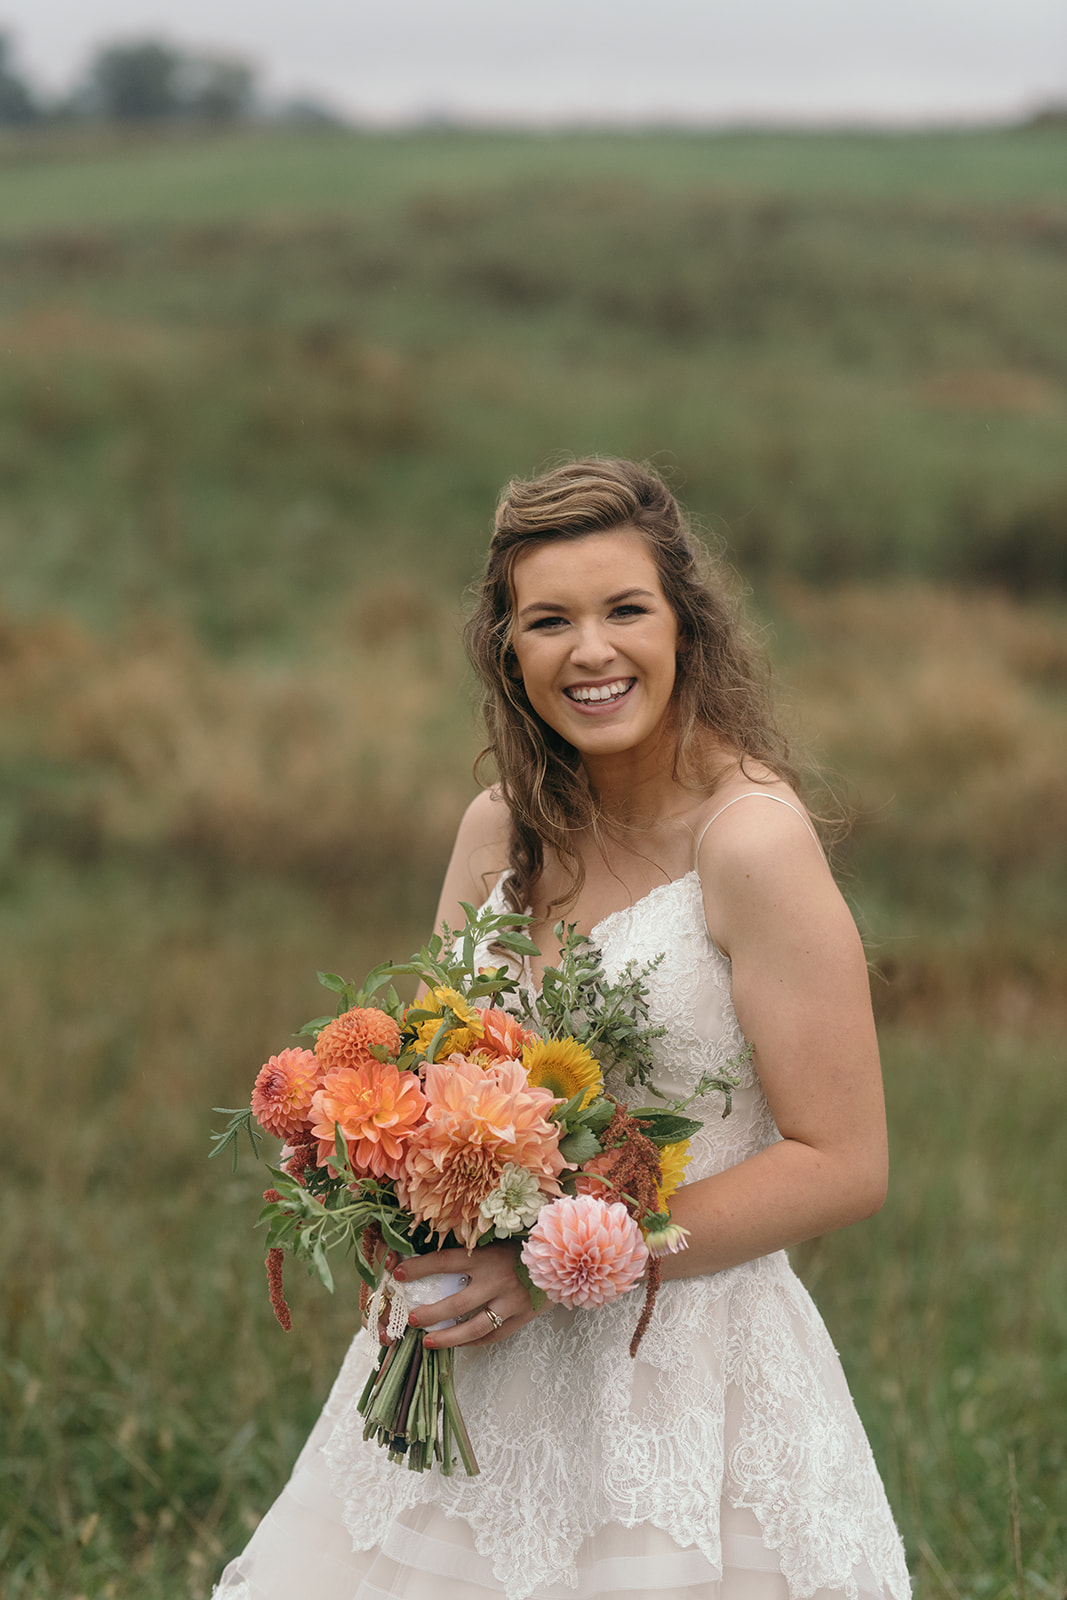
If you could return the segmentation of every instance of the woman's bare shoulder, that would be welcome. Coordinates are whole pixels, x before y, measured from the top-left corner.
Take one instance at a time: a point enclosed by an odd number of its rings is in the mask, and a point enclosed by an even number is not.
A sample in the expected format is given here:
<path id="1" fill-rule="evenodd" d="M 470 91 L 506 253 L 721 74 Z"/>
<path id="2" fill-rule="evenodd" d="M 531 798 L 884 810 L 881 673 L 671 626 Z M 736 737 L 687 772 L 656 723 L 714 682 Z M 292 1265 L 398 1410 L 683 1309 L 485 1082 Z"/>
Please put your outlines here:
<path id="1" fill-rule="evenodd" d="M 438 910 L 437 925 L 445 921 L 454 927 L 462 924 L 461 903 L 482 904 L 508 864 L 510 833 L 510 813 L 498 788 L 484 790 L 470 803 L 460 823 L 444 883 Z"/>
<path id="2" fill-rule="evenodd" d="M 790 785 L 772 773 L 750 769 L 732 776 L 716 790 L 698 830 L 697 866 L 703 892 L 708 928 L 719 947 L 729 951 L 737 918 L 780 906 L 783 895 L 799 896 L 807 905 L 840 898 L 806 806 Z"/>
<path id="3" fill-rule="evenodd" d="M 701 808 L 694 827 L 701 860 L 715 855 L 717 843 L 730 849 L 746 841 L 778 836 L 784 825 L 786 838 L 794 831 L 810 840 L 815 834 L 815 829 L 805 804 L 792 786 L 772 770 L 760 764 L 746 762 L 743 766 L 739 763 L 723 776 Z"/>
<path id="4" fill-rule="evenodd" d="M 470 850 L 480 852 L 486 851 L 495 852 L 500 859 L 500 871 L 506 865 L 511 825 L 508 807 L 498 787 L 494 786 L 482 791 L 467 807 L 457 833 L 457 845 L 461 842 Z"/>

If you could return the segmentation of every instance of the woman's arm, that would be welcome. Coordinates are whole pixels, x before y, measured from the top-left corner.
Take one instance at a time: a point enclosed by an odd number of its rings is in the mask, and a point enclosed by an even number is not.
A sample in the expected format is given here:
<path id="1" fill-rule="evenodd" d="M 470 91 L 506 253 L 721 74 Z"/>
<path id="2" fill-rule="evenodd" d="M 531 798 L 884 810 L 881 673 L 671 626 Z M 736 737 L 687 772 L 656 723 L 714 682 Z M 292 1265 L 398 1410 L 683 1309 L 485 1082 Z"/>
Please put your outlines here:
<path id="1" fill-rule="evenodd" d="M 671 1200 L 672 1215 L 691 1232 L 689 1249 L 662 1262 L 665 1279 L 717 1271 L 874 1214 L 885 1200 L 887 1173 L 887 1146 L 880 1070 L 863 949 L 853 920 L 820 852 L 796 815 L 757 798 L 731 806 L 704 837 L 699 862 L 709 932 L 731 961 L 734 1005 L 782 1140 L 723 1173 L 683 1186 Z"/>

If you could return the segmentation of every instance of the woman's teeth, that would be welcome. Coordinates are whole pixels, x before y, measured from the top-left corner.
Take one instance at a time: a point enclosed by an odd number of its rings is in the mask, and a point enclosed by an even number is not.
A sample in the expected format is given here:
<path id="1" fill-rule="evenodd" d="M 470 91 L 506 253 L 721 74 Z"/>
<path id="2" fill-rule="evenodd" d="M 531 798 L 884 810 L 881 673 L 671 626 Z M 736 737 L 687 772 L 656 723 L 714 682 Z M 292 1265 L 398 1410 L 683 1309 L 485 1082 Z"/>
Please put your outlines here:
<path id="1" fill-rule="evenodd" d="M 619 698 L 629 690 L 635 680 L 631 678 L 598 687 L 574 686 L 566 690 L 568 697 L 580 702 L 601 702 Z"/>

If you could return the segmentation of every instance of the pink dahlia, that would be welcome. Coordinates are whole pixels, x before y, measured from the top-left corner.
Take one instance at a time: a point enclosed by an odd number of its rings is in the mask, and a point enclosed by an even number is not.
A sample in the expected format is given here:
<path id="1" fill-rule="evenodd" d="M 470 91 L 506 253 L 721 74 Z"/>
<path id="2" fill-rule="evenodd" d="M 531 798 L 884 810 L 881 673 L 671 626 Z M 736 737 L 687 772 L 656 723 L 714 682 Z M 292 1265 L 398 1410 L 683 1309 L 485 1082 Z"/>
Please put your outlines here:
<path id="1" fill-rule="evenodd" d="M 322 1082 L 322 1069 L 314 1053 L 306 1049 L 289 1048 L 270 1058 L 257 1075 L 251 1096 L 251 1106 L 256 1119 L 265 1130 L 283 1140 L 292 1139 L 306 1128 L 313 1097 Z"/>
<path id="2" fill-rule="evenodd" d="M 548 1091 L 530 1087 L 520 1062 L 512 1060 L 481 1065 L 454 1053 L 448 1059 L 426 1065 L 423 1086 L 427 1102 L 426 1120 L 411 1138 L 400 1197 L 419 1219 L 428 1221 L 441 1239 L 452 1230 L 467 1248 L 472 1248 L 486 1225 L 478 1219 L 482 1203 L 498 1185 L 509 1162 L 533 1175 L 545 1196 L 559 1195 L 558 1174 L 567 1166 L 558 1149 L 561 1128 L 547 1119 L 557 1101 Z"/>
<path id="3" fill-rule="evenodd" d="M 591 1195 L 561 1198 L 542 1210 L 521 1253 L 534 1284 L 544 1290 L 550 1300 L 570 1308 L 606 1305 L 630 1288 L 644 1271 L 649 1254 L 637 1225 L 622 1202 L 607 1203 Z"/>
<path id="4" fill-rule="evenodd" d="M 328 1165 L 335 1150 L 335 1124 L 340 1126 L 352 1165 L 357 1174 L 396 1179 L 402 1172 L 410 1138 L 424 1116 L 426 1103 L 415 1074 L 372 1059 L 360 1067 L 344 1067 L 328 1074 L 313 1100 L 310 1129 L 319 1142 L 317 1164 Z"/>

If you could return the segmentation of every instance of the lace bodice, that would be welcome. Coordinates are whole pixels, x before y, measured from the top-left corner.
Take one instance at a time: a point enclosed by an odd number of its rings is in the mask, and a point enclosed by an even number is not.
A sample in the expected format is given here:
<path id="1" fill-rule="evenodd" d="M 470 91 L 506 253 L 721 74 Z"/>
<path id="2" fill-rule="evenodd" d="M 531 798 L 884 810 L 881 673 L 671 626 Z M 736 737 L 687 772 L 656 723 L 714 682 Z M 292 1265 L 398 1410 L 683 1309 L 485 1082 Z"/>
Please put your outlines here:
<path id="1" fill-rule="evenodd" d="M 695 871 L 656 887 L 634 904 L 606 917 L 591 930 L 591 937 L 600 950 L 607 976 L 614 980 L 629 961 L 642 965 L 663 957 L 647 979 L 650 1017 L 667 1030 L 652 1046 L 655 1068 L 651 1085 L 666 1098 L 688 1098 L 706 1071 L 739 1078 L 729 1117 L 723 1117 L 724 1099 L 717 1091 L 692 1103 L 688 1113 L 705 1124 L 692 1142 L 686 1182 L 727 1169 L 780 1137 L 752 1063 L 741 1058 L 746 1045 L 732 1003 L 729 960 L 717 949 L 706 930 L 700 877 Z M 606 1073 L 606 1087 L 617 1099 L 635 1104 L 635 1094 L 649 1100 L 648 1093 L 628 1088 L 619 1069 Z M 496 912 L 508 910 L 499 882 L 486 903 Z M 531 980 L 527 967 L 513 964 L 513 974 L 528 986 Z"/>
<path id="2" fill-rule="evenodd" d="M 598 1528 L 652 1523 L 721 1570 L 720 1507 L 725 1503 L 754 1512 L 796 1600 L 824 1589 L 855 1597 L 859 1591 L 904 1600 L 911 1593 L 902 1550 L 867 1442 L 824 1325 L 783 1251 L 722 1272 L 665 1284 L 636 1360 L 627 1352 L 644 1293 L 640 1286 L 609 1306 L 589 1311 L 550 1310 L 499 1344 L 457 1354 L 457 1389 L 482 1470 L 476 1479 L 399 1471 L 376 1445 L 365 1446 L 355 1404 L 376 1351 L 365 1334 L 357 1338 L 328 1405 L 335 1425 L 324 1452 L 357 1549 L 380 1544 L 395 1516 L 425 1500 L 468 1522 L 478 1551 L 490 1561 L 510 1600 L 523 1600 L 541 1585 L 575 1585 L 575 1552 Z M 655 1086 L 669 1096 L 688 1095 L 706 1070 L 724 1071 L 745 1047 L 730 995 L 730 964 L 707 935 L 699 877 L 694 870 L 605 919 L 591 932 L 612 977 L 628 962 L 664 957 L 648 980 L 651 1017 L 668 1031 L 655 1045 Z M 779 1138 L 755 1071 L 743 1062 L 732 1113 L 724 1119 L 722 1095 L 713 1093 L 691 1107 L 705 1125 L 694 1142 L 686 1182 L 722 1171 Z M 624 1086 L 608 1076 L 608 1088 L 625 1100 Z M 499 884 L 488 903 L 504 910 Z"/>

